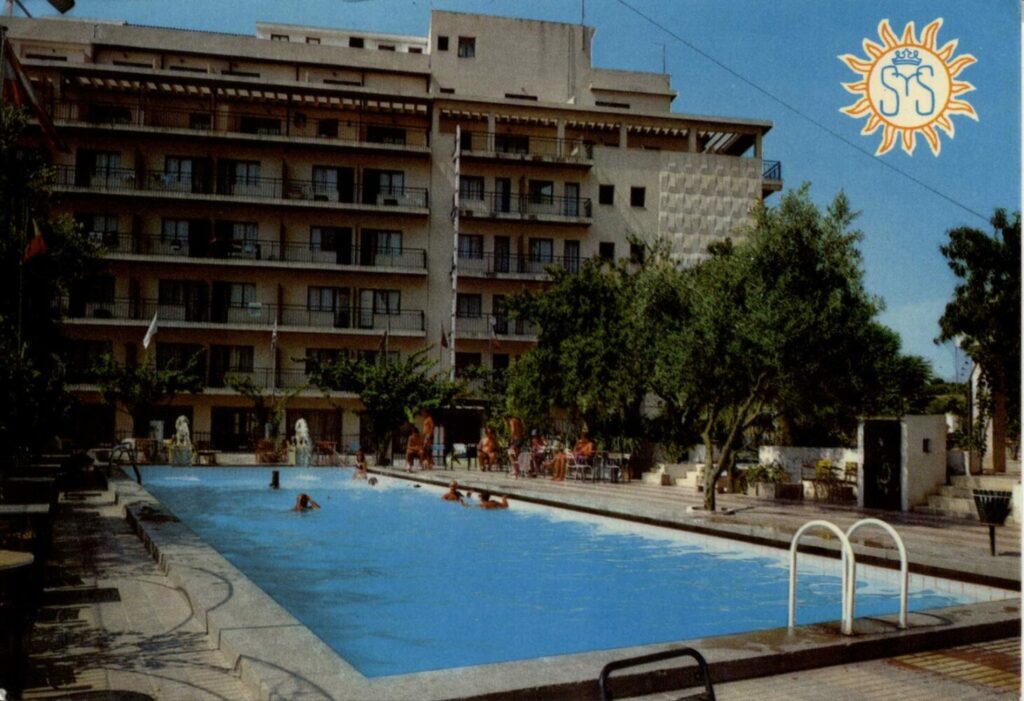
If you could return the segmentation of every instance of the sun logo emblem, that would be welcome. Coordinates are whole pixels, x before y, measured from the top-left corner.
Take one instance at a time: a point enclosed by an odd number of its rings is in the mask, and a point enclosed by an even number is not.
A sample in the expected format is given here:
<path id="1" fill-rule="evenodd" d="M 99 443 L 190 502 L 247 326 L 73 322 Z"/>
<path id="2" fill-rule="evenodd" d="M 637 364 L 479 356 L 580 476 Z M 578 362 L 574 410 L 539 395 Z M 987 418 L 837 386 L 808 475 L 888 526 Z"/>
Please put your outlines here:
<path id="1" fill-rule="evenodd" d="M 862 77 L 856 82 L 842 84 L 846 90 L 861 97 L 853 104 L 839 110 L 854 118 L 868 117 L 860 134 L 869 135 L 882 128 L 882 140 L 874 155 L 882 155 L 892 150 L 898 140 L 908 156 L 913 154 L 918 132 L 924 137 L 936 157 L 941 149 L 938 128 L 952 139 L 955 131 L 950 115 L 963 114 L 977 121 L 978 117 L 972 105 L 958 97 L 975 89 L 971 83 L 955 80 L 964 69 L 977 61 L 971 54 L 953 55 L 959 41 L 953 40 L 937 50 L 936 38 L 943 21 L 941 17 L 927 25 L 917 40 L 914 22 L 907 22 L 901 38 L 896 38 L 886 18 L 879 22 L 878 31 L 882 46 L 865 38 L 863 45 L 867 59 L 848 54 L 837 57 Z"/>

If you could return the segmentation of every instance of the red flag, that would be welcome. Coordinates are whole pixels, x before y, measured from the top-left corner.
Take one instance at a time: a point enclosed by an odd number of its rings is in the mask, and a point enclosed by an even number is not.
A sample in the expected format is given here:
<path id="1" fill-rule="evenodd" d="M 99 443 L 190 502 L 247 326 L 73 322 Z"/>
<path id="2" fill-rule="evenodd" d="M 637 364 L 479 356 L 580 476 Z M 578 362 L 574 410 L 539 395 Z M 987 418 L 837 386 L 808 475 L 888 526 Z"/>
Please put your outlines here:
<path id="1" fill-rule="evenodd" d="M 443 325 L 441 327 L 441 337 L 440 344 L 442 348 L 449 348 L 448 340 Z"/>
<path id="2" fill-rule="evenodd" d="M 68 148 L 61 139 L 49 115 L 39 103 L 33 91 L 31 84 L 20 63 L 10 41 L 5 39 L 3 43 L 3 54 L 0 69 L 3 77 L 2 94 L 2 102 L 9 103 L 28 109 L 37 120 L 45 138 L 51 146 L 63 152 L 67 152 Z"/>
<path id="3" fill-rule="evenodd" d="M 48 251 L 37 222 L 33 219 L 34 235 L 27 245 L 22 259 L 22 263 L 26 263 L 36 256 L 45 254 Z"/>

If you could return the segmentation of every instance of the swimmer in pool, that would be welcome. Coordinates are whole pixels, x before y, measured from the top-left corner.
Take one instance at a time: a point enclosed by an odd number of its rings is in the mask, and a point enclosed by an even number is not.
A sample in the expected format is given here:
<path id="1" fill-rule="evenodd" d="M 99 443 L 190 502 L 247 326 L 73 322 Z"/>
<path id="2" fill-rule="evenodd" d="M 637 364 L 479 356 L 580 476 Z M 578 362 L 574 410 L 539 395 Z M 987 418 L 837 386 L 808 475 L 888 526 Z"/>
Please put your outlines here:
<path id="1" fill-rule="evenodd" d="M 358 450 L 355 457 L 356 465 L 356 469 L 352 476 L 353 479 L 368 479 L 367 467 L 367 463 L 364 451 Z"/>
<path id="2" fill-rule="evenodd" d="M 458 489 L 458 482 L 452 479 L 447 492 L 442 495 L 442 499 L 448 501 L 457 501 L 464 506 L 467 506 L 464 496 Z"/>
<path id="3" fill-rule="evenodd" d="M 302 492 L 297 498 L 293 511 L 297 511 L 301 512 L 316 509 L 321 509 L 320 505 L 307 494 Z"/>
<path id="4" fill-rule="evenodd" d="M 503 509 L 508 508 L 509 505 L 507 500 L 507 496 L 503 496 L 500 502 L 492 500 L 489 492 L 485 491 L 481 491 L 479 496 L 480 500 L 479 507 L 486 509 Z"/>

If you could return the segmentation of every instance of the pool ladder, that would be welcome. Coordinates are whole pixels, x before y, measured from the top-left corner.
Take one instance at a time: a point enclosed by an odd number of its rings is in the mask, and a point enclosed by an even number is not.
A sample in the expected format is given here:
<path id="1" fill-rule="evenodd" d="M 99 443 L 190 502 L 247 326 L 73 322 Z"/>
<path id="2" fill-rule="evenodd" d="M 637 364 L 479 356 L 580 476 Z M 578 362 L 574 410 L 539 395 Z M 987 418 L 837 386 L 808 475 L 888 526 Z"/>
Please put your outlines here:
<path id="1" fill-rule="evenodd" d="M 807 522 L 796 532 L 791 543 L 790 552 L 789 603 L 788 626 L 791 630 L 795 625 L 797 562 L 797 550 L 800 538 L 807 532 L 813 529 L 826 529 L 838 538 L 841 546 L 842 589 L 841 630 L 844 635 L 852 635 L 856 588 L 856 559 L 849 538 L 859 529 L 866 526 L 877 526 L 886 531 L 894 541 L 900 554 L 900 608 L 898 628 L 907 629 L 907 613 L 909 570 L 906 548 L 901 537 L 891 525 L 879 519 L 873 518 L 865 518 L 854 523 L 845 533 L 833 523 L 825 520 L 818 519 Z"/>

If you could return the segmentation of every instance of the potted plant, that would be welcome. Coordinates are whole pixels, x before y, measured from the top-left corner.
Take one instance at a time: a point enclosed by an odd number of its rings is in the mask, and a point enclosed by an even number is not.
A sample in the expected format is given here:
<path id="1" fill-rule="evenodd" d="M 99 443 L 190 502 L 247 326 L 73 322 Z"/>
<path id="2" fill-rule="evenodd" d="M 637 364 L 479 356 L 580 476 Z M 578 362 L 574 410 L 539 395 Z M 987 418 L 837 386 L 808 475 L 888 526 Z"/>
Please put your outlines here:
<path id="1" fill-rule="evenodd" d="M 782 465 L 777 462 L 766 464 L 759 464 L 745 470 L 748 496 L 753 496 L 764 499 L 795 498 L 784 490 L 789 478 L 788 473 Z"/>

